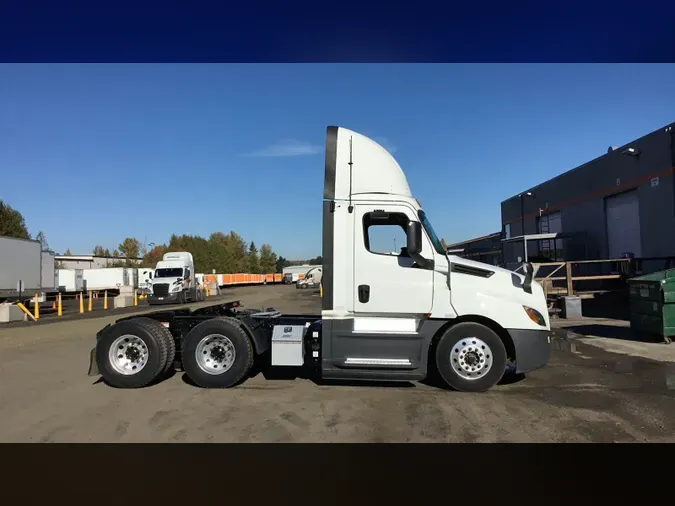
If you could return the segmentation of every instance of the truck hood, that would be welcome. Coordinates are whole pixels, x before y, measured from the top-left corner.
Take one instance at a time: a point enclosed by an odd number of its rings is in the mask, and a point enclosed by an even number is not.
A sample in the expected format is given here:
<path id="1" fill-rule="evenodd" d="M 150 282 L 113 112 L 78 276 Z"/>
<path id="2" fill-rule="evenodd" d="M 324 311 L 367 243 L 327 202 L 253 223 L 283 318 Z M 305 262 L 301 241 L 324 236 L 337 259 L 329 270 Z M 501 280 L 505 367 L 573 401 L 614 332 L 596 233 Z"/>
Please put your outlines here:
<path id="1" fill-rule="evenodd" d="M 542 286 L 532 279 L 531 291 L 526 291 L 523 286 L 525 276 L 504 268 L 451 255 L 449 258 L 452 265 L 452 271 L 450 276 L 451 288 L 451 302 L 458 315 L 469 314 L 484 314 L 492 308 L 500 308 L 505 314 L 495 315 L 495 321 L 510 321 L 511 328 L 534 328 L 521 307 L 526 306 L 536 310 L 542 315 L 548 329 L 550 324 L 546 299 Z M 439 255 L 436 262 L 435 270 L 442 272 L 447 275 L 447 261 Z M 472 297 L 466 297 L 464 293 L 473 293 Z M 476 303 L 480 307 L 471 307 Z M 469 304 L 469 299 L 475 302 Z"/>

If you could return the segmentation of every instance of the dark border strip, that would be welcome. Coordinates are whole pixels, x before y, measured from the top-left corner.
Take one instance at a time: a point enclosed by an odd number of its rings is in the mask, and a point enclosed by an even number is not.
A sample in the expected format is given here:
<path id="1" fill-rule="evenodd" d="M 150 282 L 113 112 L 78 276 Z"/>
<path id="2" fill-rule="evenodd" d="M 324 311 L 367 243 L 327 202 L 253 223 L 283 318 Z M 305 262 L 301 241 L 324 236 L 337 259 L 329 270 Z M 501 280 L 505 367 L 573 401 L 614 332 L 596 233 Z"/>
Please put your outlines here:
<path id="1" fill-rule="evenodd" d="M 326 136 L 325 161 L 324 192 L 324 199 L 335 200 L 336 178 L 336 165 L 337 149 L 338 127 L 334 126 L 328 126 Z"/>

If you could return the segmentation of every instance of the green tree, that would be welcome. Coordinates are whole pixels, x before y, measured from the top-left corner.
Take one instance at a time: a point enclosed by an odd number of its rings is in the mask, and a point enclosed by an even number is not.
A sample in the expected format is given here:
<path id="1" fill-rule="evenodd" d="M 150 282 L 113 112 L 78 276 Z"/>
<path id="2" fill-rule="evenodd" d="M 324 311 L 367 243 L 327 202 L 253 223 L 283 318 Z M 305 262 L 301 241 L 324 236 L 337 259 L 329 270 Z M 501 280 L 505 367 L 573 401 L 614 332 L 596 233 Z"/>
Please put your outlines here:
<path id="1" fill-rule="evenodd" d="M 71 249 L 67 249 L 64 254 L 66 256 L 71 256 L 72 254 L 70 250 Z"/>
<path id="2" fill-rule="evenodd" d="M 31 237 L 25 224 L 25 220 L 21 213 L 2 201 L 0 199 L 0 236 L 7 236 L 22 239 L 30 239 Z"/>
<path id="3" fill-rule="evenodd" d="M 261 273 L 265 274 L 269 274 L 277 272 L 276 268 L 277 264 L 277 256 L 272 250 L 271 246 L 267 244 L 262 244 L 260 251 L 260 265 Z"/>
<path id="4" fill-rule="evenodd" d="M 254 242 L 252 241 L 249 246 L 247 257 L 248 265 L 248 272 L 254 274 L 260 273 L 260 261 L 259 254 Z"/>
<path id="5" fill-rule="evenodd" d="M 102 246 L 98 245 L 94 247 L 93 251 L 93 255 L 98 256 L 106 256 L 105 253 L 106 250 L 102 247 Z"/>
<path id="6" fill-rule="evenodd" d="M 131 237 L 127 237 L 118 247 L 121 254 L 125 259 L 137 259 L 140 255 L 141 243 L 136 239 Z"/>
<path id="7" fill-rule="evenodd" d="M 316 257 L 309 260 L 309 265 L 322 265 L 322 256 L 320 255 Z"/>

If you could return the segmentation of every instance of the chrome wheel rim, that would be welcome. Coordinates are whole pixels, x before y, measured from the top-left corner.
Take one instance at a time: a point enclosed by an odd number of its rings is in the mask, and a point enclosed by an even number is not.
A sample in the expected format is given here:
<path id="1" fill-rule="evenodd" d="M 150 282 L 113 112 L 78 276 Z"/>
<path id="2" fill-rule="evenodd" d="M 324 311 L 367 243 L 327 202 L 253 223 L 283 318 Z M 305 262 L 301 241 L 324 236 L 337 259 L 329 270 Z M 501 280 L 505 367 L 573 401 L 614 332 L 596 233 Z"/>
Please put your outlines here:
<path id="1" fill-rule="evenodd" d="M 483 377 L 491 370 L 493 363 L 493 355 L 489 346 L 483 341 L 475 337 L 468 337 L 460 340 L 454 345 L 450 354 L 450 362 L 454 372 L 464 379 L 473 381 Z"/>
<path id="2" fill-rule="evenodd" d="M 145 367 L 148 361 L 149 351 L 145 342 L 137 336 L 128 334 L 121 336 L 114 341 L 109 350 L 109 361 L 113 369 L 118 373 L 126 376 L 137 374 Z"/>
<path id="3" fill-rule="evenodd" d="M 201 339 L 196 348 L 195 357 L 197 363 L 201 370 L 209 374 L 216 375 L 223 374 L 231 368 L 236 358 L 236 352 L 233 342 L 227 337 L 220 334 L 211 334 Z"/>

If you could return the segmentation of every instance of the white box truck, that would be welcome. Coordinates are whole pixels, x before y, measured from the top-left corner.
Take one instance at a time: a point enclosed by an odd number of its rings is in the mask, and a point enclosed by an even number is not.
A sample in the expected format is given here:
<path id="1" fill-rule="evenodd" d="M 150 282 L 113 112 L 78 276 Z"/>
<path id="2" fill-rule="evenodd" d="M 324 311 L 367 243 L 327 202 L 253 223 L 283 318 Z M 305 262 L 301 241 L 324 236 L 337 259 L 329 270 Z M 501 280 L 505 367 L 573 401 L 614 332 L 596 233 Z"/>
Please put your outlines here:
<path id="1" fill-rule="evenodd" d="M 162 260 L 157 263 L 152 281 L 152 294 L 148 296 L 148 303 L 152 305 L 158 304 L 181 303 L 200 301 L 202 292 L 197 287 L 194 270 L 194 262 L 191 252 L 170 252 L 164 254 Z"/>
<path id="2" fill-rule="evenodd" d="M 190 380 L 201 387 L 220 388 L 240 385 L 256 362 L 264 364 L 271 349 L 273 367 L 295 367 L 301 354 L 305 366 L 324 379 L 413 381 L 424 379 L 432 366 L 453 389 L 476 392 L 488 390 L 499 382 L 507 371 L 525 373 L 546 365 L 550 354 L 550 323 L 543 289 L 533 278 L 532 264 L 524 264 L 524 274 L 447 254 L 419 202 L 414 198 L 402 168 L 384 148 L 365 136 L 344 128 L 328 127 L 326 145 L 322 237 L 322 309 L 320 314 L 286 315 L 274 310 L 241 310 L 239 301 L 205 307 L 152 313 L 121 319 L 98 332 L 90 357 L 89 375 L 102 375 L 108 384 L 122 388 L 138 388 L 162 379 L 178 361 Z M 370 228 L 377 226 L 391 227 L 405 232 L 405 246 L 398 255 L 376 253 L 370 242 Z"/>

